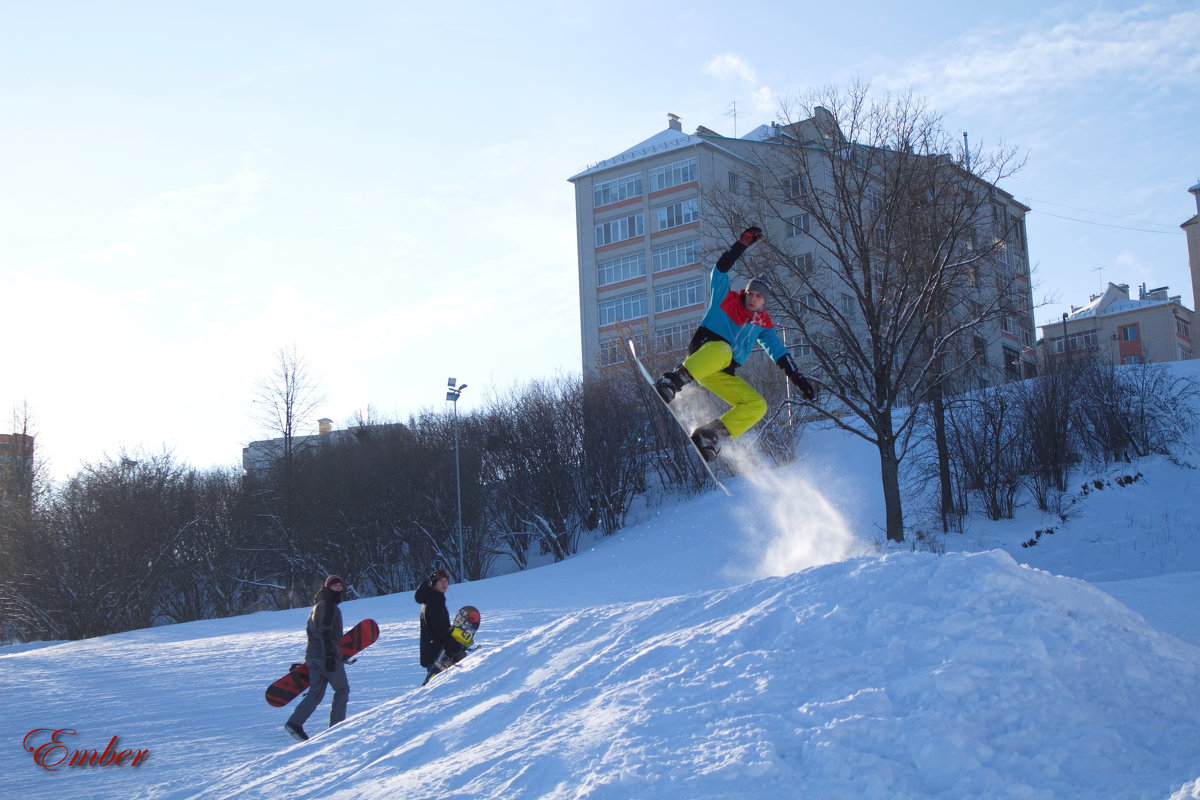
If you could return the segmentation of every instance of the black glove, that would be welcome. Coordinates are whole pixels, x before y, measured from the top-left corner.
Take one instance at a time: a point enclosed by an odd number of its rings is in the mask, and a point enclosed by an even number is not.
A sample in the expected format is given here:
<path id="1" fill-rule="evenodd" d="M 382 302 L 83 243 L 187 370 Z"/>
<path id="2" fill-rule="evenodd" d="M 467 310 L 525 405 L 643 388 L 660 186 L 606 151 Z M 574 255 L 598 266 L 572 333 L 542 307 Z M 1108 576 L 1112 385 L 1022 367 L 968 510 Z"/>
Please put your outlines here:
<path id="1" fill-rule="evenodd" d="M 816 396 L 816 390 L 812 383 L 803 375 L 791 376 L 788 377 L 801 393 L 805 400 L 810 402 L 814 400 Z"/>
<path id="2" fill-rule="evenodd" d="M 761 229 L 757 227 L 749 227 L 739 236 L 739 241 L 743 246 L 747 247 L 762 238 L 763 234 Z"/>
<path id="3" fill-rule="evenodd" d="M 784 354 L 777 362 L 778 366 L 785 371 L 789 380 L 794 384 L 806 401 L 813 401 L 816 395 L 816 391 L 813 385 L 799 370 L 790 354 Z"/>
<path id="4" fill-rule="evenodd" d="M 334 656 L 331 654 L 326 656 L 324 666 L 326 672 L 333 672 L 336 668 L 335 660 Z"/>

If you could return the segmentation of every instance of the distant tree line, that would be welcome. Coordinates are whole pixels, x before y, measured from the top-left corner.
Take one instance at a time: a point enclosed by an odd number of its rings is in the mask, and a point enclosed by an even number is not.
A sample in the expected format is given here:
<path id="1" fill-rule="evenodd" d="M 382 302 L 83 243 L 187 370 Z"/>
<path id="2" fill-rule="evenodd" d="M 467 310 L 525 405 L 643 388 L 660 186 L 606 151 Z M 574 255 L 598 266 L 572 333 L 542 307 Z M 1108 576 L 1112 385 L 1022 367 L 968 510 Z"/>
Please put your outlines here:
<path id="1" fill-rule="evenodd" d="M 587 381 L 576 375 L 532 382 L 492 397 L 472 413 L 458 415 L 463 547 L 458 549 L 453 415 L 426 411 L 401 423 L 362 419 L 336 436 L 301 436 L 292 401 L 303 401 L 303 372 L 295 362 L 277 378 L 281 446 L 266 470 L 247 472 L 237 468 L 195 469 L 169 453 L 127 453 L 86 465 L 63 482 L 0 496 L 0 641 L 83 638 L 148 626 L 305 605 L 327 573 L 342 574 L 358 597 L 410 590 L 436 566 L 446 566 L 462 581 L 527 566 L 531 558 L 561 560 L 575 553 L 584 537 L 606 536 L 623 526 L 635 496 L 649 492 L 698 490 L 702 471 L 682 435 L 630 370 Z"/>

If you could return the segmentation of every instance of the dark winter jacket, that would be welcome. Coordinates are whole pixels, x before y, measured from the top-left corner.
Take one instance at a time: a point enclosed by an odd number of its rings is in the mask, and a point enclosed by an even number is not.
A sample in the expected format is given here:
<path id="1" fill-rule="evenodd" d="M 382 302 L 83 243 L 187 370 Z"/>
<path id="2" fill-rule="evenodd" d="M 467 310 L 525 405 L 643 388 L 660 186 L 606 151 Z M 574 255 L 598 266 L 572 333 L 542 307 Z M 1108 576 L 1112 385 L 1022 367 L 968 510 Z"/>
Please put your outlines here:
<path id="1" fill-rule="evenodd" d="M 316 602 L 310 613 L 307 624 L 308 642 L 304 659 L 323 661 L 331 654 L 338 663 L 342 660 L 340 656 L 340 641 L 343 635 L 343 619 L 339 605 L 342 593 L 323 588 L 315 597 Z"/>
<path id="2" fill-rule="evenodd" d="M 451 635 L 451 626 L 446 601 L 445 594 L 436 590 L 426 581 L 415 591 L 414 600 L 422 606 L 420 620 L 420 665 L 427 669 L 435 662 L 444 650 L 454 654 L 463 648 Z"/>

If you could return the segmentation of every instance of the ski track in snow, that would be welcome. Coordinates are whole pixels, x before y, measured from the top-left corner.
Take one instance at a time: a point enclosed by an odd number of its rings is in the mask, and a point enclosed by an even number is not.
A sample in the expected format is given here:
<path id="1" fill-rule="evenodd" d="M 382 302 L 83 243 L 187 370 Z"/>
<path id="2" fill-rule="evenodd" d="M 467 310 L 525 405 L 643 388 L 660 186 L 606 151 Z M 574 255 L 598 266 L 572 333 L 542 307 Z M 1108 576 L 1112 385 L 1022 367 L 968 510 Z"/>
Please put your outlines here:
<path id="1" fill-rule="evenodd" d="M 1131 486 L 1081 495 L 1071 518 L 1027 549 L 1018 544 L 1049 522 L 1028 510 L 1006 523 L 975 523 L 943 556 L 906 552 L 878 553 L 872 543 L 881 504 L 869 491 L 872 454 L 842 435 L 824 433 L 802 444 L 801 466 L 735 478 L 733 502 L 715 493 L 643 513 L 643 522 L 561 564 L 450 588 L 449 605 L 475 604 L 484 612 L 479 651 L 426 688 L 416 662 L 417 608 L 409 593 L 344 604 L 347 627 L 369 615 L 381 624 L 381 637 L 351 668 L 350 719 L 326 732 L 329 696 L 306 725 L 313 740 L 294 744 L 281 729 L 290 710 L 267 707 L 262 692 L 302 651 L 306 608 L 156 628 L 77 642 L 0 648 L 0 686 L 6 706 L 0 734 L 0 789 L 21 798 L 571 798 L 733 798 L 748 795 L 835 798 L 1200 798 L 1200 512 L 1193 500 L 1197 473 L 1153 458 L 1140 465 L 1147 478 Z M 149 760 L 137 767 L 39 769 L 19 743 L 33 728 L 73 728 L 72 747 L 101 749 L 117 734 L 122 748 L 150 748 Z"/>

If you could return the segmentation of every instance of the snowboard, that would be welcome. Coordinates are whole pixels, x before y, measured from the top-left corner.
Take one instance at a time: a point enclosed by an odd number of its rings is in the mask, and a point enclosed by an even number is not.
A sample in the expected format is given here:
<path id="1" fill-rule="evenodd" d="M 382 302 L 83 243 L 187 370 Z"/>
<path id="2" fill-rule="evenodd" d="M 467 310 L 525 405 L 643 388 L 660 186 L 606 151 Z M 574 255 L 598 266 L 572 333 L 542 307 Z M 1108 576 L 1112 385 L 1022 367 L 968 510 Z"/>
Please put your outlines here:
<path id="1" fill-rule="evenodd" d="M 469 653 L 478 648 L 474 643 L 474 636 L 478 629 L 481 619 L 480 611 L 472 606 L 465 606 L 456 613 L 451 626 L 451 636 L 464 648 L 455 654 L 449 654 L 444 650 L 429 671 L 422 685 L 429 682 L 433 677 L 458 663 Z"/>
<path id="2" fill-rule="evenodd" d="M 309 687 L 310 681 L 308 667 L 306 663 L 292 664 L 292 669 L 285 675 L 268 686 L 265 695 L 267 703 L 274 707 L 281 707 L 286 705 Z M 379 636 L 379 627 L 373 619 L 365 619 L 344 634 L 340 642 L 340 652 L 343 658 L 350 658 L 377 640 Z"/>
<path id="3" fill-rule="evenodd" d="M 690 446 L 704 466 L 713 481 L 723 492 L 727 496 L 732 497 L 730 490 L 720 481 L 710 463 L 704 456 L 691 438 L 691 434 L 684 422 L 677 414 L 672 404 L 665 402 L 655 387 L 655 380 L 639 359 L 634 342 L 630 339 L 627 343 L 634 362 L 641 374 L 650 386 L 651 392 L 664 406 L 686 436 Z"/>

